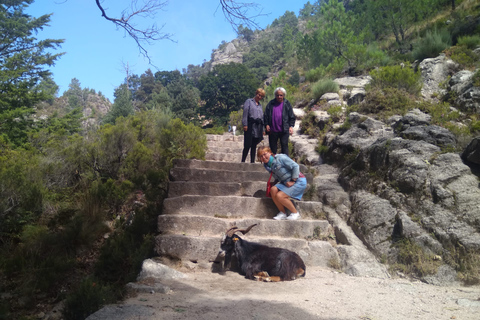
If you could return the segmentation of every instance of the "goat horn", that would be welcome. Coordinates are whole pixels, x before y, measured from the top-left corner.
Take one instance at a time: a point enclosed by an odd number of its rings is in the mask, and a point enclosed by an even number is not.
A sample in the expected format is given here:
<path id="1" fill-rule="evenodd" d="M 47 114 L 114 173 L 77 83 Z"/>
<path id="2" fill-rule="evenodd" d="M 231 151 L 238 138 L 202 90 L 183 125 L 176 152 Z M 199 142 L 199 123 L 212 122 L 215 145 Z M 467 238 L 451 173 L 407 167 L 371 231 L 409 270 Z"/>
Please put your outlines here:
<path id="1" fill-rule="evenodd" d="M 251 229 L 252 228 L 258 224 L 254 224 L 250 226 L 247 229 L 243 230 L 238 230 L 234 231 L 234 233 L 236 232 L 240 232 L 244 235 L 250 231 Z"/>
<path id="2" fill-rule="evenodd" d="M 236 232 L 238 228 L 237 226 L 235 226 L 231 227 L 231 228 L 227 230 L 226 235 L 226 236 L 231 237 L 232 237 L 235 232 Z"/>

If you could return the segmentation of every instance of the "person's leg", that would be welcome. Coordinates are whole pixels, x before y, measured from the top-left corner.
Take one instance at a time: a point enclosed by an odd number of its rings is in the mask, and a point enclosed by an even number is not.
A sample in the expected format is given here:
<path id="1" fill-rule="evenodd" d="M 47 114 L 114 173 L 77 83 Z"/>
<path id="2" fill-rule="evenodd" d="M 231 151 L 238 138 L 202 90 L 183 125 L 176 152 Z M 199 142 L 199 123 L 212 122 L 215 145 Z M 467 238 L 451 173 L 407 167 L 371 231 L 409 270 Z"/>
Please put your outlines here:
<path id="1" fill-rule="evenodd" d="M 285 212 L 285 208 L 286 208 L 292 213 L 297 213 L 297 211 L 293 203 L 290 199 L 288 195 L 281 191 L 279 191 L 275 193 L 275 198 L 274 198 L 272 193 L 272 200 L 273 198 L 276 205 L 278 209 L 282 208 L 284 209 L 279 211 Z M 275 189 L 279 190 L 276 188 L 275 188 Z"/>
<path id="2" fill-rule="evenodd" d="M 273 154 L 276 154 L 277 152 L 277 151 L 278 133 L 270 131 L 269 138 L 269 146 L 272 151 Z"/>
<path id="3" fill-rule="evenodd" d="M 255 163 L 256 153 L 256 149 L 258 144 L 261 142 L 262 138 L 252 138 L 252 144 L 250 153 L 251 157 L 251 163 Z"/>
<path id="4" fill-rule="evenodd" d="M 279 191 L 277 187 L 273 186 L 270 191 L 271 193 L 271 197 L 277 207 L 279 211 L 280 212 L 285 213 L 285 208 L 283 204 L 277 199 L 277 195 L 284 192 Z"/>
<path id="5" fill-rule="evenodd" d="M 277 207 L 279 211 L 277 215 L 272 218 L 275 220 L 286 220 L 287 218 L 287 216 L 285 212 L 285 208 L 282 203 L 277 200 L 277 198 L 278 194 L 283 193 L 277 189 L 279 188 L 275 187 L 275 186 L 271 188 L 271 195 L 272 199 Z"/>
<path id="6" fill-rule="evenodd" d="M 240 162 L 245 162 L 247 156 L 252 144 L 252 129 L 250 125 L 247 130 L 244 134 L 244 148 L 242 154 L 242 161 Z"/>
<path id="7" fill-rule="evenodd" d="M 281 147 L 281 149 L 282 153 L 288 156 L 289 156 L 288 143 L 289 138 L 289 134 L 288 132 L 286 133 L 282 133 L 280 137 Z"/>

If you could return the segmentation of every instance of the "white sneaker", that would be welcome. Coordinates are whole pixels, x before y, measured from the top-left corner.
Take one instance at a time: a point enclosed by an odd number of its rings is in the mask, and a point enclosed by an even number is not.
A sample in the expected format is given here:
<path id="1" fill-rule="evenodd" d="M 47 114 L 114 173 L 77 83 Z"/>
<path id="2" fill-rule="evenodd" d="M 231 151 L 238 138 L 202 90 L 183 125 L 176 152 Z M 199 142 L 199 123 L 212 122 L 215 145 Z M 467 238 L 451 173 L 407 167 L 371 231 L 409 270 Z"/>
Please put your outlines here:
<path id="1" fill-rule="evenodd" d="M 296 220 L 300 219 L 300 215 L 297 211 L 297 213 L 292 213 L 287 217 L 285 218 L 288 220 Z"/>
<path id="2" fill-rule="evenodd" d="M 280 212 L 272 219 L 279 220 L 285 220 L 287 219 L 287 215 L 285 213 L 281 212 Z"/>

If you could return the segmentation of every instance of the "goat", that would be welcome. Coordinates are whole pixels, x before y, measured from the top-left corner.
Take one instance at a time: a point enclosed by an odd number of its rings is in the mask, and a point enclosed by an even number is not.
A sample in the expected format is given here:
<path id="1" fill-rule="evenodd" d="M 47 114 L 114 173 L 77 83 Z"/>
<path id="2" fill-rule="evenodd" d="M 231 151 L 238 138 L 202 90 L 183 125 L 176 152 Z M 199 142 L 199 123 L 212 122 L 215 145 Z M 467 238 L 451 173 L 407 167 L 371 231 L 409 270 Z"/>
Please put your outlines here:
<path id="1" fill-rule="evenodd" d="M 257 243 L 244 240 L 234 233 L 241 232 L 244 236 L 253 227 L 257 225 L 255 223 L 244 230 L 239 229 L 235 226 L 228 229 L 221 242 L 219 255 L 225 255 L 224 265 L 224 269 L 230 264 L 232 253 L 236 256 L 239 268 L 239 273 L 250 279 L 255 279 L 259 281 L 278 281 L 293 280 L 299 277 L 304 277 L 306 273 L 306 267 L 299 255 L 289 250 L 275 247 L 270 247 Z"/>

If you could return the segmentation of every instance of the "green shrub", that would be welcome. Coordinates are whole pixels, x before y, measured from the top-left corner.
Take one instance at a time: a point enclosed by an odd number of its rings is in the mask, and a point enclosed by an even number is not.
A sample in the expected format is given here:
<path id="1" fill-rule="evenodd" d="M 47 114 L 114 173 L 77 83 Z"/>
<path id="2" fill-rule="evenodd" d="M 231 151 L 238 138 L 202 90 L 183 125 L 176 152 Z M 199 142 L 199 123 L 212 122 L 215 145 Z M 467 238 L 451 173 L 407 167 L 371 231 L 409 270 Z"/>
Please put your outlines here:
<path id="1" fill-rule="evenodd" d="M 459 46 L 463 46 L 471 50 L 475 49 L 476 48 L 480 45 L 480 35 L 474 34 L 476 35 L 472 35 L 464 36 L 459 37 L 457 44 Z"/>
<path id="2" fill-rule="evenodd" d="M 315 82 L 319 80 L 325 76 L 325 68 L 322 66 L 317 67 L 317 68 L 307 71 L 305 76 L 307 81 L 311 82 Z"/>
<path id="3" fill-rule="evenodd" d="M 474 69 L 478 62 L 478 57 L 474 54 L 472 50 L 469 49 L 465 46 L 453 46 L 446 50 L 446 55 L 459 64 L 462 68 L 469 69 Z"/>
<path id="4" fill-rule="evenodd" d="M 327 111 L 328 114 L 330 115 L 333 122 L 337 122 L 339 121 L 341 116 L 343 113 L 343 109 L 341 105 L 337 105 L 339 106 L 331 106 Z"/>
<path id="5" fill-rule="evenodd" d="M 361 59 L 360 64 L 356 69 L 361 69 L 370 70 L 375 67 L 382 66 L 386 66 L 391 63 L 391 59 L 388 54 L 384 51 L 373 45 L 371 45 L 366 48 L 365 56 Z"/>
<path id="6" fill-rule="evenodd" d="M 411 94 L 415 95 L 419 95 L 422 85 L 421 80 L 421 76 L 420 72 L 416 72 L 408 65 L 403 67 L 399 65 L 395 66 L 388 66 L 373 70 L 370 73 L 372 80 L 368 86 L 367 85 L 367 90 L 374 88 L 380 89 L 391 88 L 402 90 Z"/>
<path id="7" fill-rule="evenodd" d="M 236 132 L 238 132 L 238 134 L 242 134 L 243 132 L 243 126 L 242 122 L 243 114 L 243 109 L 240 110 L 231 112 L 229 118 L 230 116 L 230 125 L 232 126 L 236 126 Z"/>
<path id="8" fill-rule="evenodd" d="M 288 80 L 288 83 L 292 86 L 298 86 L 298 85 L 300 81 L 300 76 L 298 71 L 296 70 L 294 70 L 291 74 Z"/>
<path id="9" fill-rule="evenodd" d="M 392 265 L 392 269 L 399 270 L 405 273 L 422 277 L 425 276 L 435 274 L 441 264 L 440 260 L 436 260 L 433 254 L 426 253 L 418 244 L 408 239 L 402 239 L 393 245 L 398 248 L 397 264 Z"/>
<path id="10" fill-rule="evenodd" d="M 367 92 L 363 103 L 358 106 L 357 111 L 363 114 L 376 114 L 380 119 L 387 120 L 390 116 L 398 114 L 403 115 L 410 110 L 417 107 L 415 97 L 411 95 L 403 90 L 392 88 L 384 88 L 383 90 L 377 89 L 371 89 Z"/>
<path id="11" fill-rule="evenodd" d="M 204 133 L 207 134 L 215 134 L 220 135 L 227 131 L 226 130 L 224 126 L 215 126 L 213 127 L 204 129 Z"/>
<path id="12" fill-rule="evenodd" d="M 65 232 L 61 231 L 54 233 L 49 230 L 47 226 L 43 225 L 25 225 L 19 239 L 21 244 L 11 251 L 3 263 L 6 276 L 14 276 L 19 280 L 19 284 L 15 289 L 18 293 L 22 294 L 26 301 L 31 301 L 35 292 L 40 291 L 47 293 L 51 290 L 56 290 L 58 284 L 63 282 L 64 278 L 75 264 L 71 243 L 66 242 L 64 236 Z"/>
<path id="13" fill-rule="evenodd" d="M 413 56 L 415 60 L 423 60 L 429 58 L 437 57 L 442 51 L 451 46 L 451 36 L 447 29 L 443 29 L 439 31 L 427 32 L 426 36 L 422 38 L 417 42 L 416 46 L 413 51 Z"/>
<path id="14" fill-rule="evenodd" d="M 105 305 L 116 301 L 118 297 L 115 296 L 111 287 L 100 283 L 93 278 L 88 278 L 81 282 L 81 283 L 72 294 L 68 295 L 64 306 L 63 314 L 66 320 L 83 320 L 96 311 Z"/>
<path id="15" fill-rule="evenodd" d="M 117 230 L 107 241 L 101 249 L 101 253 L 95 266 L 95 276 L 103 282 L 112 283 L 125 284 L 135 279 L 141 268 L 142 262 L 153 254 L 153 237 L 148 234 L 155 232 L 155 219 L 153 214 L 149 215 L 144 211 L 136 213 L 131 225 L 122 230 Z"/>
<path id="16" fill-rule="evenodd" d="M 478 70 L 473 74 L 472 78 L 472 82 L 473 86 L 478 87 L 480 87 L 480 70 Z"/>
<path id="17" fill-rule="evenodd" d="M 313 85 L 312 88 L 312 92 L 315 100 L 318 100 L 323 94 L 331 92 L 336 93 L 339 91 L 339 84 L 334 81 L 330 79 L 322 79 L 324 80 L 320 80 Z"/>
<path id="18" fill-rule="evenodd" d="M 320 136 L 321 128 L 317 125 L 315 115 L 312 111 L 306 114 L 306 115 L 302 120 L 300 127 L 301 132 L 310 136 L 311 137 L 316 137 Z"/>
<path id="19" fill-rule="evenodd" d="M 174 119 L 166 126 L 168 127 L 162 129 L 159 137 L 160 143 L 160 150 L 162 150 L 162 154 L 166 157 L 168 165 L 171 165 L 173 159 L 195 159 L 204 160 L 207 146 L 207 143 L 205 134 L 201 128 L 197 127 L 190 123 L 186 125 L 179 119 Z"/>

